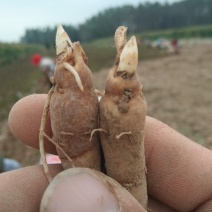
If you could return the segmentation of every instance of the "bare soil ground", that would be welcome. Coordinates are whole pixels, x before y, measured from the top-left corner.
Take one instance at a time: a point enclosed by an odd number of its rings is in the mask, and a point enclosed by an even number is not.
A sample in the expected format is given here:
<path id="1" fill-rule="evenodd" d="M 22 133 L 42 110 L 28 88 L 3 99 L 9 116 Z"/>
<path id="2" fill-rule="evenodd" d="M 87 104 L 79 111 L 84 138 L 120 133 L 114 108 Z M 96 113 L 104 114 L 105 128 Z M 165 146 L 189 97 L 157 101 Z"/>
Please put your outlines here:
<path id="1" fill-rule="evenodd" d="M 148 105 L 148 115 L 149 115 L 162 121 L 188 137 L 206 147 L 212 149 L 212 93 L 212 41 L 196 41 L 185 42 L 184 41 L 179 55 L 173 55 L 163 58 L 141 61 L 138 66 L 138 72 L 144 87 L 144 90 Z M 23 166 L 30 165 L 37 163 L 39 159 L 39 152 L 23 145 L 12 136 L 8 127 L 7 121 L 0 124 L 0 147 L 5 157 L 13 158 L 19 161 Z M 97 89 L 102 90 L 104 89 L 105 82 L 109 69 L 103 69 L 99 72 L 94 74 L 94 81 Z"/>
<path id="2" fill-rule="evenodd" d="M 212 42 L 208 40 L 203 41 L 199 40 L 192 40 L 188 42 L 182 42 L 182 47 L 179 55 L 171 55 L 167 57 L 140 62 L 138 66 L 138 71 L 144 90 L 148 105 L 148 115 L 149 115 L 162 121 L 193 140 L 204 145 L 212 147 L 212 124 L 211 126 L 212 120 Z M 108 69 L 104 69 L 94 75 L 94 79 L 97 89 L 104 89 L 106 76 L 107 78 Z"/>

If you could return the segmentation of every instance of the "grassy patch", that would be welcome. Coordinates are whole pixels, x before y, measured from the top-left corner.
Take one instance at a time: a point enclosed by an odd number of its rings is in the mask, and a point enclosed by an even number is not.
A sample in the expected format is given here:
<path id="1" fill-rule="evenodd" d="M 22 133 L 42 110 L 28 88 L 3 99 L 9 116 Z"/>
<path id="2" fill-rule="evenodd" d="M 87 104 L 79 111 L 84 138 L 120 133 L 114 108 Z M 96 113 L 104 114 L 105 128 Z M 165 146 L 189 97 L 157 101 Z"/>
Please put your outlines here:
<path id="1" fill-rule="evenodd" d="M 94 72 L 98 71 L 103 68 L 112 66 L 113 65 L 116 54 L 116 48 L 112 38 L 104 38 L 106 39 L 101 39 L 88 44 L 82 44 L 82 45 L 88 57 L 88 64 L 90 69 Z M 149 48 L 142 44 L 139 44 L 138 47 L 139 56 L 139 60 L 144 60 L 159 57 L 164 56 L 167 54 L 166 53 L 158 49 L 153 49 Z"/>
<path id="2" fill-rule="evenodd" d="M 212 38 L 212 25 L 202 25 L 200 26 L 196 26 L 180 28 L 164 30 L 153 31 L 142 33 L 138 33 L 137 36 L 139 38 L 156 39 L 160 37 L 164 37 L 168 39 L 177 38 L 179 39 L 184 38 L 188 38 L 186 39 L 193 38 Z"/>
<path id="3" fill-rule="evenodd" d="M 43 50 L 43 48 L 38 46 L 32 45 L 28 45 L 14 44 L 0 43 L 0 65 L 1 67 L 7 65 L 11 64 L 11 63 L 24 58 L 28 55 L 33 52 L 42 52 Z"/>
<path id="4" fill-rule="evenodd" d="M 20 59 L 13 63 L 0 68 L 0 105 L 1 110 L 0 111 L 0 115 L 1 119 L 3 119 L 7 117 L 9 111 L 13 104 L 23 96 L 24 96 L 30 93 L 31 89 L 36 83 L 39 77 L 41 77 L 41 74 L 37 68 L 33 67 L 30 63 L 30 57 L 25 57 L 27 58 Z"/>
<path id="5" fill-rule="evenodd" d="M 48 51 L 43 48 L 39 46 L 30 45 L 10 44 L 0 44 L 0 85 L 0 121 L 5 119 L 8 115 L 9 111 L 13 104 L 23 96 L 27 95 L 33 91 L 39 79 L 43 77 L 39 69 L 34 67 L 30 62 L 30 58 L 33 53 L 39 53 L 44 56 L 48 56 L 55 57 L 55 50 Z M 82 45 L 88 57 L 89 61 L 89 68 L 94 72 L 98 71 L 103 68 L 112 66 L 114 62 L 116 51 L 112 38 L 106 38 L 87 44 Z M 149 49 L 142 45 L 138 45 L 139 53 L 139 59 L 146 59 L 156 57 L 163 55 L 159 50 L 154 49 Z"/>

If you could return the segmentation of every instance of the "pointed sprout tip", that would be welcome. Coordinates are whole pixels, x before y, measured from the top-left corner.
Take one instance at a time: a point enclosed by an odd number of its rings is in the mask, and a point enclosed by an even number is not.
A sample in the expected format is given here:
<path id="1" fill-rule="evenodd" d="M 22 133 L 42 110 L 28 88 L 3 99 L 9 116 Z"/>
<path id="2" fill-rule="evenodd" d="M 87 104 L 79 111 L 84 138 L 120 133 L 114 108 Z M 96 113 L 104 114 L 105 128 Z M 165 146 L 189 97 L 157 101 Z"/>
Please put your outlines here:
<path id="1" fill-rule="evenodd" d="M 137 68 L 138 60 L 138 51 L 137 44 L 135 36 L 132 36 L 128 42 L 126 44 L 122 52 L 121 51 L 120 60 L 119 66 L 117 70 L 120 71 L 124 71 L 130 74 L 134 74 Z"/>
<path id="2" fill-rule="evenodd" d="M 69 47 L 73 44 L 72 43 L 68 35 L 63 28 L 62 25 L 58 25 L 56 35 L 56 51 L 57 55 L 61 53 L 66 51 L 68 47 Z"/>

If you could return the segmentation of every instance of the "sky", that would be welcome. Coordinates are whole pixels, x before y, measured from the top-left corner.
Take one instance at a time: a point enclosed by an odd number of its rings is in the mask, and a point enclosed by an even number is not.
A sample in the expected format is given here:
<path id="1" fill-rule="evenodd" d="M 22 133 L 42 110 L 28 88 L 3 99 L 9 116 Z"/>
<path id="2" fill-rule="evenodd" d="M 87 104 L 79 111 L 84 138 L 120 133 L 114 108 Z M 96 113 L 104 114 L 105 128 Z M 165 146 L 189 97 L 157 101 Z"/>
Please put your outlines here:
<path id="1" fill-rule="evenodd" d="M 76 26 L 102 11 L 108 8 L 114 7 L 121 6 L 128 4 L 136 6 L 140 3 L 149 2 L 156 2 L 165 3 L 165 2 L 172 3 L 180 0 L 56 0 L 14 0 L 0 0 L 0 42 L 19 42 L 20 37 L 24 35 L 26 29 L 33 28 L 40 28 L 48 26 L 52 27 L 59 24 L 71 24 Z"/>

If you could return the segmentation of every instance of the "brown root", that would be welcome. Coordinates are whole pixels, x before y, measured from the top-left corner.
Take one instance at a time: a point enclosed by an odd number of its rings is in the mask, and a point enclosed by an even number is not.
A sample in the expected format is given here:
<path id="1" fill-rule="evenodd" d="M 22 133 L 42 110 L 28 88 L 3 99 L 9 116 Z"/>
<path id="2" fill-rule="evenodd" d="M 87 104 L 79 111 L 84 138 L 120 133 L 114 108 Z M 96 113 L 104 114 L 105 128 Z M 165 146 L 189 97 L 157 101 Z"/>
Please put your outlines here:
<path id="1" fill-rule="evenodd" d="M 67 132 L 60 132 L 61 135 L 69 135 L 73 136 L 74 134 L 75 133 Z"/>
<path id="2" fill-rule="evenodd" d="M 73 161 L 63 149 L 64 148 L 62 148 L 55 142 L 54 141 L 54 140 L 49 137 L 44 131 L 43 133 L 44 137 L 45 137 L 57 147 L 64 155 L 68 160 L 70 163 L 71 165 L 72 163 L 72 167 L 75 167 Z"/>
<path id="3" fill-rule="evenodd" d="M 132 135 L 132 132 L 130 131 L 128 132 L 123 132 L 118 135 L 116 135 L 116 139 L 120 139 L 123 135 Z"/>
<path id="4" fill-rule="evenodd" d="M 93 137 L 93 135 L 97 132 L 105 132 L 103 133 L 107 134 L 109 133 L 105 130 L 100 128 L 101 129 L 96 129 L 92 130 L 91 135 L 89 141 L 91 141 Z"/>
<path id="5" fill-rule="evenodd" d="M 63 64 L 66 69 L 68 70 L 74 75 L 76 82 L 78 85 L 81 91 L 84 91 L 84 87 L 83 86 L 80 78 L 78 73 L 69 63 L 65 62 Z"/>
<path id="6" fill-rule="evenodd" d="M 49 92 L 46 100 L 45 104 L 41 121 L 41 123 L 39 135 L 39 147 L 42 161 L 44 169 L 44 171 L 49 182 L 51 182 L 52 178 L 50 174 L 48 166 L 46 160 L 44 146 L 44 133 L 45 135 L 44 130 L 46 125 L 46 121 L 49 109 L 50 104 L 50 100 L 52 95 L 54 91 L 54 87 L 52 87 Z"/>

